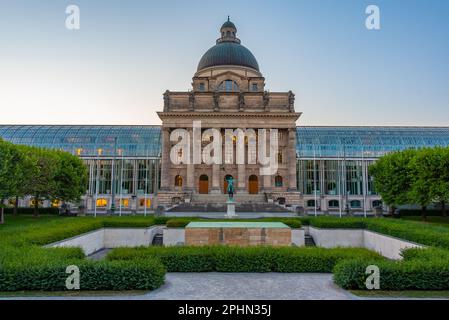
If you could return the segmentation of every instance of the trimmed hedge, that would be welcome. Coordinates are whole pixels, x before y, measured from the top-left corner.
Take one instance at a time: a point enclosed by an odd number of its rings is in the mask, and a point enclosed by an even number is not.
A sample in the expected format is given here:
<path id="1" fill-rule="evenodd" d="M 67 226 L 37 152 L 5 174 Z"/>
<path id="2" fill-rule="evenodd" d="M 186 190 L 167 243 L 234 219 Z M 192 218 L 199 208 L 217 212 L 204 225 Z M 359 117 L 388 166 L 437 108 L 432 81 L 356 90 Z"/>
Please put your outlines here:
<path id="1" fill-rule="evenodd" d="M 333 270 L 335 283 L 345 289 L 353 289 L 366 290 L 365 280 L 367 276 L 365 273 L 367 266 L 372 265 L 378 266 L 380 271 L 380 290 L 449 290 L 449 265 L 448 260 L 424 260 L 418 259 L 408 261 L 374 261 L 348 260 L 338 263 Z"/>
<path id="2" fill-rule="evenodd" d="M 40 207 L 38 210 L 38 214 L 59 215 L 59 208 L 55 208 L 51 207 L 47 208 L 48 207 Z M 19 207 L 17 211 L 18 216 L 19 215 L 33 215 L 34 213 L 34 208 L 26 207 Z M 14 213 L 14 208 L 8 207 L 4 209 L 4 213 L 9 215 Z"/>
<path id="3" fill-rule="evenodd" d="M 152 258 L 138 259 L 130 261 L 87 261 L 83 252 L 80 248 L 42 248 L 43 245 L 103 227 L 147 227 L 156 223 L 154 218 L 135 217 L 129 218 L 107 217 L 91 218 L 77 217 L 79 218 L 38 219 L 34 221 L 27 221 L 26 225 L 14 223 L 1 226 L 0 249 L 0 291 L 34 290 L 55 291 L 66 291 L 65 282 L 69 274 L 65 273 L 67 266 L 76 264 L 80 269 L 80 282 L 81 290 L 150 290 L 158 287 L 164 283 L 165 268 L 158 259 Z M 21 220 L 25 218 L 21 217 L 13 219 Z"/>
<path id="4" fill-rule="evenodd" d="M 68 265 L 75 265 L 79 267 L 80 275 L 80 290 L 151 290 L 159 287 L 164 283 L 165 269 L 163 265 L 156 259 L 147 258 L 125 261 L 104 261 L 94 262 L 83 260 L 67 260 L 63 262 L 57 260 L 50 262 L 39 264 L 12 264 L 5 266 L 0 266 L 0 291 L 38 290 L 41 291 L 66 291 L 66 280 L 69 275 L 65 272 Z"/>
<path id="5" fill-rule="evenodd" d="M 406 240 L 412 241 L 423 245 L 432 246 L 449 249 L 449 231 L 448 227 L 429 224 L 424 224 L 419 222 L 403 220 L 398 220 L 379 218 L 369 218 L 371 219 L 358 218 L 318 217 L 320 218 L 308 218 L 306 223 L 307 223 L 311 226 L 319 228 L 366 229 Z"/>
<path id="6" fill-rule="evenodd" d="M 203 247 L 155 247 L 121 248 L 114 249 L 107 256 L 108 261 L 142 259 L 148 257 L 157 257 L 169 272 L 209 272 L 213 271 L 224 272 L 317 272 L 322 273 L 331 272 L 336 263 L 343 260 L 358 258 L 372 260 L 380 260 L 384 259 L 378 254 L 363 248 L 341 248 L 327 249 L 323 248 L 271 247 L 240 247 L 218 246 L 207 246 Z"/>

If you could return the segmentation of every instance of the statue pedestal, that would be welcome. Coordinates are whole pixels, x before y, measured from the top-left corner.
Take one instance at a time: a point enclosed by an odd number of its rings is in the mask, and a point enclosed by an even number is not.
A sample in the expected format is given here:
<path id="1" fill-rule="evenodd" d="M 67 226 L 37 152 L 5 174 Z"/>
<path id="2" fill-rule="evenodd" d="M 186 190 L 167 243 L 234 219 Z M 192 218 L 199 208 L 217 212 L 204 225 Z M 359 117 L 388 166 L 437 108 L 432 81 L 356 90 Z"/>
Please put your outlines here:
<path id="1" fill-rule="evenodd" d="M 233 218 L 237 217 L 236 213 L 235 212 L 235 202 L 231 200 L 228 200 L 227 203 L 227 213 L 225 215 L 226 218 Z"/>

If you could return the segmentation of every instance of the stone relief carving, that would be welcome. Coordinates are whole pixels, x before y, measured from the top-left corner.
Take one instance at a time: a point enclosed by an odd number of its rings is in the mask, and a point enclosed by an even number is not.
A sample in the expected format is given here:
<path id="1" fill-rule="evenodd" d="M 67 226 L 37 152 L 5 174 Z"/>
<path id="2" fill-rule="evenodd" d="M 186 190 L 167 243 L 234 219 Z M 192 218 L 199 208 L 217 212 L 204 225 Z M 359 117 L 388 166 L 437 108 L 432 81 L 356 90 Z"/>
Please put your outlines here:
<path id="1" fill-rule="evenodd" d="M 167 89 L 163 95 L 164 103 L 164 112 L 168 111 L 169 110 L 169 106 L 170 102 L 169 95 L 170 91 L 168 90 Z"/>
<path id="2" fill-rule="evenodd" d="M 245 94 L 241 93 L 239 95 L 239 111 L 243 111 L 245 108 L 245 100 L 244 95 Z"/>
<path id="3" fill-rule="evenodd" d="M 263 105 L 266 112 L 268 110 L 269 100 L 269 93 L 266 91 L 264 91 L 263 96 Z"/>
<path id="4" fill-rule="evenodd" d="M 219 109 L 219 94 L 216 90 L 214 93 L 213 99 L 214 97 L 214 111 L 218 111 Z"/>
<path id="5" fill-rule="evenodd" d="M 195 96 L 194 92 L 189 92 L 189 107 L 190 111 L 194 111 L 195 107 Z"/>
<path id="6" fill-rule="evenodd" d="M 295 95 L 292 91 L 289 91 L 288 94 L 288 98 L 289 108 L 291 112 L 294 112 Z"/>

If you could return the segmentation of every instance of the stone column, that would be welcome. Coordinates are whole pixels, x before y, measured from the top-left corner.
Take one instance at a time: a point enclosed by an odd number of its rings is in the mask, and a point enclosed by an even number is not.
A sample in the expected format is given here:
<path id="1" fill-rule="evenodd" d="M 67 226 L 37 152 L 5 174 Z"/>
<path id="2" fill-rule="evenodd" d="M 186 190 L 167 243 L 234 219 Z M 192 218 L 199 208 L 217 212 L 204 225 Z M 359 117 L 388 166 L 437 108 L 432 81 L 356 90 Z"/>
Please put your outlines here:
<path id="1" fill-rule="evenodd" d="M 246 187 L 246 181 L 247 177 L 246 172 L 246 165 L 244 164 L 240 164 L 238 165 L 237 166 L 237 176 L 238 174 L 237 181 L 238 181 L 237 186 L 237 192 L 240 193 L 247 193 L 248 191 Z"/>
<path id="2" fill-rule="evenodd" d="M 263 185 L 262 192 L 270 192 L 272 188 L 272 176 L 270 175 L 264 175 L 266 176 L 262 176 L 263 180 Z"/>
<path id="3" fill-rule="evenodd" d="M 211 193 L 216 194 L 217 194 L 221 193 L 220 188 L 220 165 L 218 164 L 213 164 L 212 167 L 212 184 Z"/>
<path id="4" fill-rule="evenodd" d="M 297 165 L 296 156 L 296 128 L 292 128 L 288 130 L 288 144 L 287 149 L 288 157 L 287 155 L 288 161 L 289 175 L 289 179 L 288 191 L 297 191 L 297 182 L 296 169 Z"/>
<path id="5" fill-rule="evenodd" d="M 171 189 L 170 186 L 170 170 L 171 166 L 170 155 L 170 129 L 166 127 L 162 127 L 162 148 L 161 171 L 161 188 L 159 188 L 163 191 L 168 191 Z"/>
<path id="6" fill-rule="evenodd" d="M 189 155 L 190 153 L 190 159 L 188 159 L 187 169 L 186 186 L 185 190 L 189 192 L 193 192 L 195 189 L 195 166 L 193 163 L 193 145 L 191 142 L 190 146 L 190 150 Z M 188 130 L 191 141 L 193 136 L 193 132 L 192 128 L 190 128 L 186 130 Z"/>

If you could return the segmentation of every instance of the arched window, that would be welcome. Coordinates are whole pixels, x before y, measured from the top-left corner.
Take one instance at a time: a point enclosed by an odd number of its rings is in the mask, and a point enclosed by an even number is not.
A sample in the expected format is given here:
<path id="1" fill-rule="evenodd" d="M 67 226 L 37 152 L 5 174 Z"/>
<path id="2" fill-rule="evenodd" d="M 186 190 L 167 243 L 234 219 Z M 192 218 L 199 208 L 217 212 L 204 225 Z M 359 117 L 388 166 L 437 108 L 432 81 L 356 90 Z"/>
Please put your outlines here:
<path id="1" fill-rule="evenodd" d="M 373 208 L 382 207 L 382 201 L 380 200 L 375 200 L 372 202 L 372 206 Z"/>
<path id="2" fill-rule="evenodd" d="M 328 203 L 329 208 L 338 208 L 339 206 L 339 201 L 337 200 L 330 200 Z"/>
<path id="3" fill-rule="evenodd" d="M 231 80 L 225 80 L 219 85 L 218 90 L 221 92 L 239 92 L 239 88 L 237 83 L 235 81 Z"/>
<path id="4" fill-rule="evenodd" d="M 315 200 L 308 200 L 307 203 L 307 207 L 315 207 Z"/>
<path id="5" fill-rule="evenodd" d="M 183 183 L 183 179 L 182 176 L 178 175 L 176 175 L 175 178 L 175 187 L 182 187 Z"/>
<path id="6" fill-rule="evenodd" d="M 275 187 L 282 187 L 283 185 L 283 178 L 279 175 L 275 177 Z"/>
<path id="7" fill-rule="evenodd" d="M 350 202 L 350 206 L 353 208 L 361 208 L 361 201 L 359 200 L 353 200 L 351 201 Z"/>

